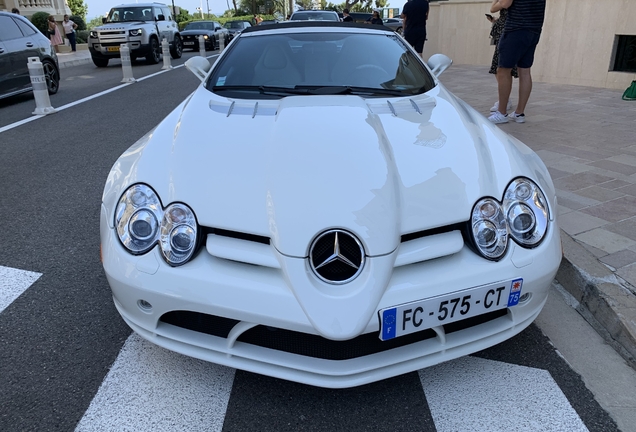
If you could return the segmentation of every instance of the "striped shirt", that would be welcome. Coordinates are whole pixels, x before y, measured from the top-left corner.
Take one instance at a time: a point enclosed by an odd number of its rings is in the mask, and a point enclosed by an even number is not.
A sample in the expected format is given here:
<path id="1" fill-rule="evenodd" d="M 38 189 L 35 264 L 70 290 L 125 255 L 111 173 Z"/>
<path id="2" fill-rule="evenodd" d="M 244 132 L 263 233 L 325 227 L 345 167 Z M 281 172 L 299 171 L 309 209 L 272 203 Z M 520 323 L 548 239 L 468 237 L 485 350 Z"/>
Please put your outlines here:
<path id="1" fill-rule="evenodd" d="M 508 14 L 505 26 L 504 31 L 509 31 L 523 29 L 533 30 L 540 33 L 543 25 L 545 13 L 546 0 L 514 0 L 510 7 L 508 9 Z"/>

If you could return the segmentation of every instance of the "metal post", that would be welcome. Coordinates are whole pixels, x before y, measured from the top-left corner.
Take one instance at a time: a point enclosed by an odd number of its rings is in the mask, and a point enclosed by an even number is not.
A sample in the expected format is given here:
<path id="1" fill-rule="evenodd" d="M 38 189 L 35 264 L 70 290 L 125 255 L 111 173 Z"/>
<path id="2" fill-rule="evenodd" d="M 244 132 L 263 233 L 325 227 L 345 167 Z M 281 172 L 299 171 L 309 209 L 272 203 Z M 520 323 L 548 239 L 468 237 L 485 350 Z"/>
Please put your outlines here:
<path id="1" fill-rule="evenodd" d="M 127 44 L 120 44 L 120 52 L 122 65 L 123 75 L 122 83 L 132 82 L 136 81 L 133 75 L 131 60 L 130 55 L 130 50 Z"/>
<path id="2" fill-rule="evenodd" d="M 172 69 L 171 62 L 171 58 L 170 53 L 169 44 L 166 38 L 164 36 L 161 43 L 162 47 L 163 61 L 163 65 L 162 70 L 171 69 Z"/>
<path id="3" fill-rule="evenodd" d="M 29 57 L 27 64 L 36 104 L 35 111 L 31 114 L 38 115 L 44 115 L 56 112 L 56 111 L 51 105 L 46 82 L 46 79 L 41 61 L 38 57 Z"/>
<path id="4" fill-rule="evenodd" d="M 199 35 L 198 37 L 199 41 L 199 52 L 200 56 L 205 57 L 206 57 L 206 52 L 204 36 L 203 35 Z"/>

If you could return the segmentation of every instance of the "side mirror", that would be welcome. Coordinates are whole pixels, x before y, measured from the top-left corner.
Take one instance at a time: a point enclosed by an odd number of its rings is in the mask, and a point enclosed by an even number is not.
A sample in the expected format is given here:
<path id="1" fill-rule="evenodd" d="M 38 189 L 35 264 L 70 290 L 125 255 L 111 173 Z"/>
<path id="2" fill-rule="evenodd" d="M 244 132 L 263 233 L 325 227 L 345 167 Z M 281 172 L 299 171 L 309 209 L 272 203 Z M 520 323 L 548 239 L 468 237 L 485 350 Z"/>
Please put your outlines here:
<path id="1" fill-rule="evenodd" d="M 201 56 L 192 57 L 185 62 L 185 67 L 190 71 L 198 78 L 203 82 L 205 79 L 211 67 L 210 62 L 205 58 Z"/>
<path id="2" fill-rule="evenodd" d="M 427 64 L 431 70 L 435 77 L 439 77 L 446 69 L 452 65 L 452 60 L 447 56 L 443 54 L 434 54 L 428 59 Z"/>
<path id="3" fill-rule="evenodd" d="M 215 27 L 215 31 L 219 31 L 223 29 L 220 27 Z"/>
<path id="4" fill-rule="evenodd" d="M 159 16 L 158 14 L 157 21 L 165 21 L 165 16 L 161 14 Z"/>
<path id="5" fill-rule="evenodd" d="M 101 22 L 102 20 L 102 24 L 105 24 L 106 22 L 106 17 L 102 17 Z"/>

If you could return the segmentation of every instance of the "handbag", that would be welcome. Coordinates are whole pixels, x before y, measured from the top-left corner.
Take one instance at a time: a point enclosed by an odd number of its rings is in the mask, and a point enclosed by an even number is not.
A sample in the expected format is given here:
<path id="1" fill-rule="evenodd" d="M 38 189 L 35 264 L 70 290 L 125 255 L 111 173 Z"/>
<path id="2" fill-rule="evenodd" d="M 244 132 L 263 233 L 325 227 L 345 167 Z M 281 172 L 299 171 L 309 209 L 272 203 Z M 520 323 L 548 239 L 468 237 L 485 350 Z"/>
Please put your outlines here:
<path id="1" fill-rule="evenodd" d="M 624 100 L 636 100 L 636 80 L 633 80 L 630 86 L 625 91 L 622 96 L 623 101 Z"/>
<path id="2" fill-rule="evenodd" d="M 51 35 L 55 35 L 56 32 L 55 27 L 53 29 L 49 29 L 49 34 Z"/>

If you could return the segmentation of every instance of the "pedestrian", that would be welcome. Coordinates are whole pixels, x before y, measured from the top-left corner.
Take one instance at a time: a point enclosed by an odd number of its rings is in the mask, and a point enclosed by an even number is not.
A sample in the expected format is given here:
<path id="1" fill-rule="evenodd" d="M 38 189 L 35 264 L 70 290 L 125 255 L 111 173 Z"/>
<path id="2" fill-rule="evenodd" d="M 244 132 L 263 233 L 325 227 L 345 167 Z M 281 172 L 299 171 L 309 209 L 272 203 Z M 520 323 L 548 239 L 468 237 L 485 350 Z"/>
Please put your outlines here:
<path id="1" fill-rule="evenodd" d="M 498 93 L 498 109 L 487 119 L 496 124 L 505 123 L 512 119 L 519 123 L 525 123 L 525 110 L 532 88 L 531 67 L 533 63 L 535 51 L 540 38 L 545 15 L 546 0 L 493 0 L 491 8 L 492 13 L 507 9 L 506 23 L 498 45 L 499 51 L 499 59 L 497 71 Z M 519 78 L 519 97 L 517 106 L 514 112 L 508 115 L 507 108 L 513 81 L 511 70 L 516 64 Z"/>
<path id="2" fill-rule="evenodd" d="M 14 14 L 20 15 L 20 13 L 19 9 L 15 8 L 12 8 L 11 12 Z"/>
<path id="3" fill-rule="evenodd" d="M 50 14 L 48 17 L 48 33 L 51 44 L 54 48 L 56 53 L 59 53 L 59 45 L 63 44 L 62 38 L 56 24 L 54 17 Z"/>
<path id="4" fill-rule="evenodd" d="M 404 37 L 420 56 L 421 58 L 426 37 L 426 22 L 428 18 L 429 10 L 429 5 L 428 0 L 410 0 L 403 6 L 401 17 L 403 20 L 403 33 Z"/>
<path id="5" fill-rule="evenodd" d="M 499 53 L 498 44 L 505 25 L 507 14 L 507 9 L 502 9 L 499 14 L 499 18 L 494 18 L 492 15 L 486 14 L 486 18 L 492 23 L 490 34 L 491 40 L 491 45 L 495 46 L 489 73 L 496 76 L 498 67 Z M 511 73 L 514 78 L 518 78 L 518 72 L 516 66 L 512 68 Z M 498 100 L 489 111 L 493 112 L 498 111 Z M 512 102 L 509 100 L 507 107 L 507 109 L 512 109 Z"/>
<path id="6" fill-rule="evenodd" d="M 353 18 L 351 17 L 349 13 L 349 9 L 343 9 L 343 22 L 353 22 Z"/>
<path id="7" fill-rule="evenodd" d="M 380 17 L 379 13 L 376 9 L 372 12 L 372 16 L 366 20 L 367 23 L 379 25 L 383 25 L 383 21 Z"/>
<path id="8" fill-rule="evenodd" d="M 66 37 L 69 41 L 73 53 L 76 51 L 76 43 L 75 30 L 77 29 L 78 25 L 71 20 L 70 20 L 68 15 L 64 15 L 64 17 L 62 25 L 64 29 Z"/>

